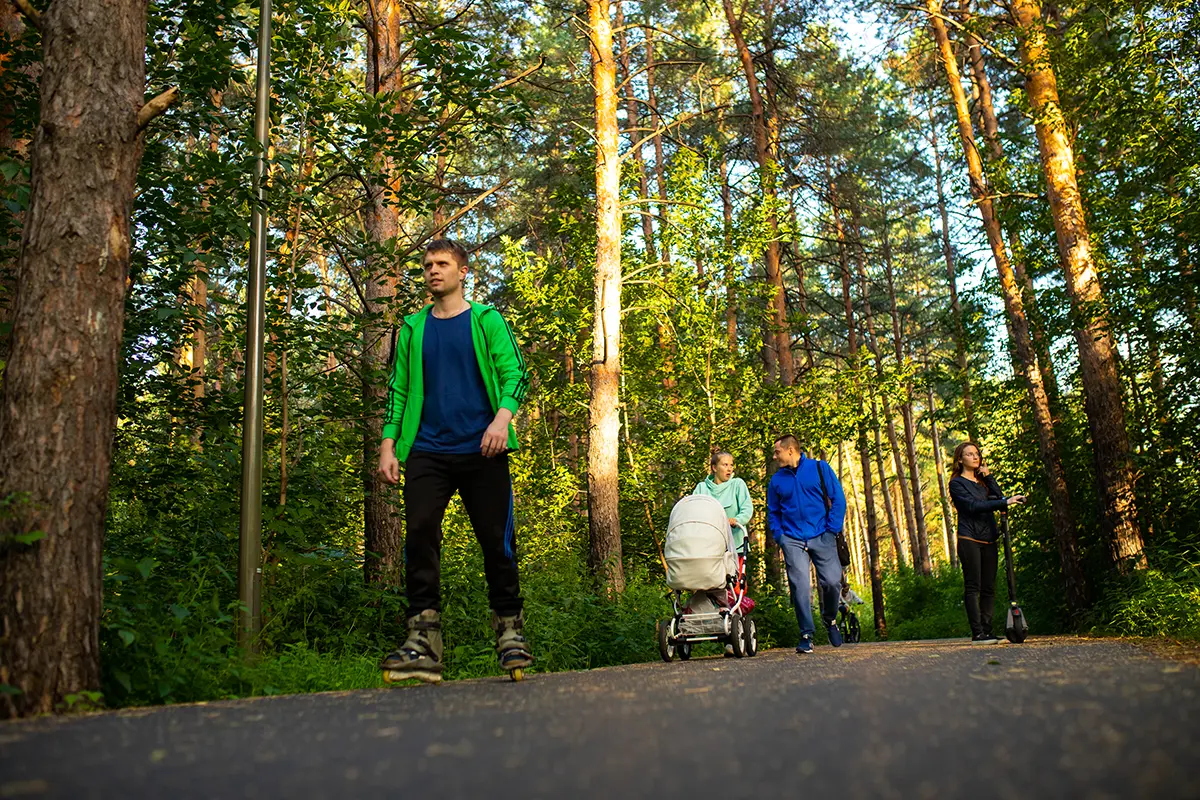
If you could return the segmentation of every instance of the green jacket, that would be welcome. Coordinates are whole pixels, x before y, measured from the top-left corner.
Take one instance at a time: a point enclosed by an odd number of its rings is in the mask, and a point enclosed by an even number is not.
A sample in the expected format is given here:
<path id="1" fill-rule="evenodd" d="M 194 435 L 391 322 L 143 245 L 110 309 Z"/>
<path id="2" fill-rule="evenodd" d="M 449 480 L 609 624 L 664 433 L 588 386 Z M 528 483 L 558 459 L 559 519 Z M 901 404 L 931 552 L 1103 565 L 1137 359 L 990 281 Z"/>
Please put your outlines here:
<path id="1" fill-rule="evenodd" d="M 395 439 L 397 459 L 402 462 L 406 461 L 417 435 L 422 415 L 424 396 L 423 369 L 423 348 L 425 324 L 433 305 L 427 305 L 424 309 L 405 318 L 397 334 L 393 370 L 389 383 L 381 439 Z M 494 413 L 505 407 L 515 415 L 529 390 L 529 373 L 513 332 L 498 310 L 491 306 L 469 302 L 473 345 L 482 376 Z M 518 447 L 515 430 L 510 423 L 508 448 L 515 451 Z"/>
<path id="2" fill-rule="evenodd" d="M 734 529 L 735 544 L 740 547 L 742 543 L 744 528 L 748 525 L 753 513 L 753 506 L 747 486 L 741 478 L 735 477 L 718 485 L 711 474 L 707 478 L 696 485 L 693 494 L 712 496 L 721 502 L 728 517 L 736 519 L 743 529 Z"/>

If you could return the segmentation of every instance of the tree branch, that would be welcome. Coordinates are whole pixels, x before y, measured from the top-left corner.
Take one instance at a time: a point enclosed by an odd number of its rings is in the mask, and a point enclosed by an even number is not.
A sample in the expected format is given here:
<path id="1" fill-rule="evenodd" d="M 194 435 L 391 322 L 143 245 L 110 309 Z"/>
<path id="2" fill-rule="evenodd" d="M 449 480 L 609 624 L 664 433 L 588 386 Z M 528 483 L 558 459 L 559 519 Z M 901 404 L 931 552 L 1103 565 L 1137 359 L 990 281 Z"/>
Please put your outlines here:
<path id="1" fill-rule="evenodd" d="M 22 14 L 33 27 L 40 31 L 42 30 L 42 14 L 27 0 L 12 0 L 12 3 L 19 13 Z"/>
<path id="2" fill-rule="evenodd" d="M 151 121 L 165 112 L 175 101 L 179 95 L 179 88 L 173 86 L 153 98 L 142 106 L 137 115 L 137 129 L 139 133 L 146 128 Z"/>
<path id="3" fill-rule="evenodd" d="M 623 161 L 633 153 L 638 151 L 642 146 L 656 137 L 681 124 L 697 117 L 711 112 L 717 110 L 728 108 L 728 104 L 724 105 L 696 111 L 680 116 L 670 123 L 662 126 L 652 134 L 644 137 L 636 142 L 621 156 L 620 160 Z"/>

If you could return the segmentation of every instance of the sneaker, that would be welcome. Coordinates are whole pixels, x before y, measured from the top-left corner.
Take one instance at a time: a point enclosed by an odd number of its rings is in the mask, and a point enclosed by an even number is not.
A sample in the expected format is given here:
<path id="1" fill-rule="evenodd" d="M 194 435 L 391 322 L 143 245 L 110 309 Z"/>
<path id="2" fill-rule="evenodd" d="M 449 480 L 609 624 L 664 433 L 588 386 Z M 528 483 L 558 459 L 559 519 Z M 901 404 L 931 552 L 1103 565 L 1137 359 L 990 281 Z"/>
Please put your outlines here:
<path id="1" fill-rule="evenodd" d="M 811 638 L 810 636 L 805 636 L 800 641 L 796 648 L 796 652 L 799 654 L 812 654 L 814 650 Z"/>
<path id="2" fill-rule="evenodd" d="M 834 647 L 840 647 L 843 643 L 843 636 L 836 624 L 828 624 L 828 635 L 830 644 Z"/>
<path id="3" fill-rule="evenodd" d="M 1000 643 L 1002 640 L 994 635 L 981 633 L 972 637 L 971 642 L 973 644 L 987 645 Z"/>

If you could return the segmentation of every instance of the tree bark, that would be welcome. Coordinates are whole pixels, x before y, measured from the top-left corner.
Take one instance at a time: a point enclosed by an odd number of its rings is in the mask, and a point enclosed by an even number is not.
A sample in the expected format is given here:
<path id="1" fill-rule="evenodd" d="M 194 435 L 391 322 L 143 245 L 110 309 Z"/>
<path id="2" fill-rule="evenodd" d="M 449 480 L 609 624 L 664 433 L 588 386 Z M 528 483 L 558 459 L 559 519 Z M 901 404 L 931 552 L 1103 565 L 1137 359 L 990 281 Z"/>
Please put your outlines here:
<path id="1" fill-rule="evenodd" d="M 639 124 L 640 116 L 634 85 L 630 78 L 632 73 L 630 52 L 623 9 L 624 2 L 617 2 L 616 7 L 616 21 L 620 51 L 621 80 L 624 84 L 627 124 L 631 138 L 631 142 L 635 143 L 640 140 Z M 654 208 L 652 204 L 646 202 L 649 198 L 649 188 L 646 164 L 640 146 L 631 152 L 638 175 L 639 199 L 644 202 L 639 208 L 646 258 L 648 263 L 654 263 L 658 261 L 653 222 Z M 660 213 L 665 210 L 660 208 Z"/>
<path id="2" fill-rule="evenodd" d="M 721 190 L 726 267 L 726 307 L 725 311 L 727 347 L 730 355 L 734 356 L 738 353 L 737 342 L 737 322 L 735 261 L 732 250 L 733 218 L 733 206 L 729 182 L 727 157 L 723 141 L 720 162 Z"/>
<path id="3" fill-rule="evenodd" d="M 743 35 L 741 22 L 734 10 L 732 0 L 722 0 L 726 18 L 745 74 L 751 106 L 751 124 L 757 161 L 760 169 L 763 200 L 767 207 L 767 222 L 771 237 L 766 250 L 766 278 L 775 290 L 771 302 L 772 312 L 772 326 L 766 349 L 767 370 L 769 375 L 777 373 L 784 386 L 794 383 L 794 367 L 786 315 L 786 298 L 780 265 L 779 231 L 776 211 L 776 145 L 771 134 L 774 127 L 768 117 L 760 90 L 753 59 Z"/>
<path id="4" fill-rule="evenodd" d="M 1014 0 L 1010 9 L 1017 27 L 1027 95 L 1032 111 L 1060 255 L 1074 319 L 1082 382 L 1102 499 L 1102 524 L 1114 563 L 1122 571 L 1145 568 L 1147 561 L 1137 513 L 1134 481 L 1121 385 L 1115 362 L 1115 346 L 1091 245 L 1088 226 L 1078 185 L 1074 155 L 1061 108 L 1039 3 L 1035 0 Z"/>
<path id="5" fill-rule="evenodd" d="M 667 193 L 665 181 L 665 162 L 662 135 L 654 135 L 652 141 L 655 157 L 655 169 L 656 187 L 659 201 L 658 210 L 658 223 L 659 243 L 663 261 L 669 265 L 671 261 L 670 249 L 667 240 Z M 658 111 L 655 87 L 655 60 L 653 42 L 653 30 L 648 27 L 645 31 L 645 41 L 647 104 L 651 112 L 650 127 L 657 132 L 661 126 L 661 118 Z"/>
<path id="6" fill-rule="evenodd" d="M 130 216 L 142 147 L 137 118 L 145 98 L 145 0 L 56 0 L 42 15 L 43 53 L 40 124 L 34 142 L 31 196 L 18 259 L 18 283 L 10 354 L 0 409 L 0 498 L 17 498 L 10 517 L 0 524 L 0 680 L 22 693 L 0 695 L 0 715 L 11 717 L 55 711 L 69 694 L 100 689 L 99 628 L 102 598 L 101 560 L 115 416 L 119 357 L 123 333 L 125 287 L 130 257 Z"/>
<path id="7" fill-rule="evenodd" d="M 853 384 L 858 405 L 856 426 L 857 442 L 864 487 L 864 498 L 874 620 L 877 637 L 881 640 L 886 639 L 887 634 L 882 579 L 882 568 L 879 552 L 869 446 L 867 435 L 867 422 L 863 399 L 863 389 L 857 376 L 858 358 L 858 345 L 851 290 L 851 280 L 845 244 L 844 229 L 841 221 L 836 192 L 831 191 L 830 202 L 838 246 L 842 295 L 847 328 L 847 365 L 856 372 Z M 831 190 L 834 184 L 830 181 Z"/>
<path id="8" fill-rule="evenodd" d="M 609 597 L 625 591 L 619 508 L 620 355 L 621 289 L 622 284 L 619 145 L 617 121 L 616 73 L 609 0 L 588 0 L 597 148 L 596 155 L 597 252 L 594 279 L 594 315 L 588 455 L 589 564 Z"/>
<path id="9" fill-rule="evenodd" d="M 931 147 L 934 155 L 936 193 L 941 225 L 940 237 L 947 274 L 953 324 L 956 361 L 962 388 L 962 402 L 968 440 L 978 442 L 979 434 L 974 415 L 969 366 L 967 357 L 965 325 L 957 288 L 956 268 L 953 250 L 950 239 L 948 213 L 943 180 L 942 158 L 938 145 L 937 125 L 932 106 L 930 112 Z"/>
<path id="10" fill-rule="evenodd" d="M 1032 351 L 1027 320 L 1020 291 L 1011 268 L 986 182 L 955 57 L 942 19 L 940 0 L 927 0 L 931 26 L 939 49 L 941 62 L 947 78 L 968 168 L 972 196 L 976 200 L 1000 278 L 1003 297 L 1012 335 L 1012 341 L 1026 385 L 1038 436 L 1039 450 L 1049 489 L 1052 521 L 1058 545 L 1068 603 L 1073 613 L 1079 614 L 1087 605 L 1086 583 L 1079 561 L 1067 486 L 1042 378 Z"/>
<path id="11" fill-rule="evenodd" d="M 932 568 L 919 464 L 916 447 L 916 430 L 913 414 L 913 389 L 911 381 L 905 381 L 905 402 L 900 406 L 903 421 L 906 458 L 912 494 L 912 508 L 915 527 L 915 539 L 919 549 L 913 553 L 913 562 L 920 565 L 921 572 L 926 575 L 932 574 Z M 889 307 L 892 329 L 894 350 L 898 366 L 905 363 L 903 338 L 895 285 L 888 213 L 886 204 L 881 204 L 882 220 L 882 250 L 889 301 Z"/>
<path id="12" fill-rule="evenodd" d="M 939 432 L 937 427 L 935 397 L 932 382 L 927 385 L 928 399 L 928 415 L 938 483 L 942 515 L 944 544 L 948 561 L 953 568 L 958 566 L 956 547 L 956 532 L 953 524 L 944 459 Z"/>
<path id="13" fill-rule="evenodd" d="M 866 270 L 860 213 L 852 186 L 845 193 L 849 200 L 853 238 L 852 249 L 856 266 L 862 308 L 863 326 L 869 350 L 872 354 L 877 378 L 882 386 L 885 376 L 878 340 L 875 330 L 873 308 L 870 298 L 869 283 Z M 902 457 L 890 402 L 885 396 L 881 396 L 883 419 L 886 425 L 889 448 L 893 463 L 902 507 L 905 514 L 906 530 L 909 541 L 909 549 L 914 567 L 918 567 L 920 549 L 911 496 L 904 472 Z M 873 395 L 872 402 L 872 412 L 877 430 L 879 422 L 878 408 Z M 881 461 L 879 465 L 881 477 L 885 474 Z M 837 191 L 830 179 L 831 192 Z"/>
<path id="14" fill-rule="evenodd" d="M 382 427 L 382 412 L 391 346 L 396 300 L 401 288 L 401 270 L 393 257 L 399 226 L 398 210 L 388 197 L 394 192 L 392 163 L 386 156 L 377 161 L 363 219 L 369 249 L 363 283 L 366 322 L 363 326 L 362 374 L 365 424 L 363 443 L 364 519 L 364 578 L 367 583 L 398 587 L 402 584 L 403 562 L 403 528 L 396 491 L 378 479 L 375 468 Z M 404 84 L 401 58 L 402 0 L 366 0 L 366 89 L 373 95 L 397 93 Z"/>
<path id="15" fill-rule="evenodd" d="M 973 35 L 967 32 L 965 39 L 968 66 L 972 82 L 977 92 L 977 105 L 989 158 L 990 178 L 1000 171 L 1001 179 L 994 182 L 1002 192 L 1007 184 L 1004 157 L 990 83 L 986 73 L 981 42 Z M 1058 385 L 1048 341 L 1041 318 L 1037 311 L 1036 298 L 1033 283 L 1024 263 L 1024 248 L 1015 225 L 1004 225 L 1004 230 L 1013 251 L 1012 265 L 1018 285 L 1021 289 L 1030 321 L 1031 334 L 1043 380 L 1052 409 L 1058 404 Z M 965 3 L 961 15 L 964 22 L 969 21 L 971 15 Z"/>

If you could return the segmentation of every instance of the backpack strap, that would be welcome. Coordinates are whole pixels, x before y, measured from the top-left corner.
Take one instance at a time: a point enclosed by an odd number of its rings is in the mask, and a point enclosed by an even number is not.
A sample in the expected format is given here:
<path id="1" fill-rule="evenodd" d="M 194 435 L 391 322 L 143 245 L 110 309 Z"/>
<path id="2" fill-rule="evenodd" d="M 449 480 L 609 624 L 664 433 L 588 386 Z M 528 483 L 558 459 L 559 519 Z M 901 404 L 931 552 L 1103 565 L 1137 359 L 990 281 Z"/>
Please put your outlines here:
<path id="1" fill-rule="evenodd" d="M 832 509 L 832 502 L 828 494 L 822 466 L 824 462 L 818 459 L 816 461 L 824 507 L 827 513 Z"/>

